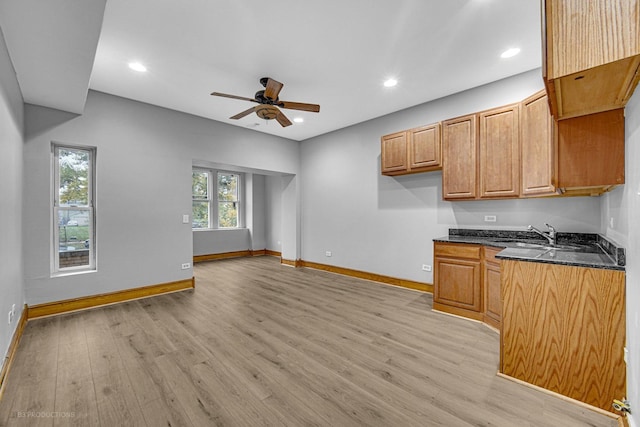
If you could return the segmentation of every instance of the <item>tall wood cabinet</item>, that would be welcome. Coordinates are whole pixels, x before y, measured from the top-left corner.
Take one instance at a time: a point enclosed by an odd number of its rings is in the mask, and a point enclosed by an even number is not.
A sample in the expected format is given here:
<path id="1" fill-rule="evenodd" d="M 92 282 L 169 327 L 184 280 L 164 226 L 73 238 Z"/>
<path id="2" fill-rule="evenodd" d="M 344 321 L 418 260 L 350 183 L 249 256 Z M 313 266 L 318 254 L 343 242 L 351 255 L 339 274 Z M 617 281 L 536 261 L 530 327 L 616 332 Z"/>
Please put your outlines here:
<path id="1" fill-rule="evenodd" d="M 543 76 L 550 99 L 551 109 L 554 117 L 559 120 L 623 107 L 631 96 L 640 78 L 640 0 L 543 0 Z"/>
<path id="2" fill-rule="evenodd" d="M 436 123 L 383 136 L 381 140 L 381 171 L 383 175 L 400 175 L 437 170 L 441 169 L 441 123 Z"/>

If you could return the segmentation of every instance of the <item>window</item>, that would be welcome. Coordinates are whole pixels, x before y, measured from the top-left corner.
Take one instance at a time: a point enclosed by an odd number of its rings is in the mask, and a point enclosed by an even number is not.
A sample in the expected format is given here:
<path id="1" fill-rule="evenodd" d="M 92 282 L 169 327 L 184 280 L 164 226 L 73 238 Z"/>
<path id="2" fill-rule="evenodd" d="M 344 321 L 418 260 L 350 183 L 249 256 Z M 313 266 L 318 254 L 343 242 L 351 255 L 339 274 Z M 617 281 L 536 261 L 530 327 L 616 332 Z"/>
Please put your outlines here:
<path id="1" fill-rule="evenodd" d="M 52 269 L 54 273 L 95 270 L 95 209 L 94 205 L 95 149 L 68 147 L 53 145 L 53 181 L 54 185 L 53 198 L 53 246 L 53 264 Z"/>
<path id="2" fill-rule="evenodd" d="M 240 192 L 241 182 L 240 175 L 236 173 L 198 169 L 194 169 L 192 173 L 192 198 L 193 202 L 192 223 L 192 229 L 240 228 L 242 223 L 240 206 L 241 202 Z M 212 185 L 216 186 L 214 190 Z"/>
<path id="3" fill-rule="evenodd" d="M 192 228 L 197 229 L 201 229 L 212 228 L 210 224 L 210 192 L 209 177 L 210 173 L 207 171 L 193 170 L 192 175 Z"/>

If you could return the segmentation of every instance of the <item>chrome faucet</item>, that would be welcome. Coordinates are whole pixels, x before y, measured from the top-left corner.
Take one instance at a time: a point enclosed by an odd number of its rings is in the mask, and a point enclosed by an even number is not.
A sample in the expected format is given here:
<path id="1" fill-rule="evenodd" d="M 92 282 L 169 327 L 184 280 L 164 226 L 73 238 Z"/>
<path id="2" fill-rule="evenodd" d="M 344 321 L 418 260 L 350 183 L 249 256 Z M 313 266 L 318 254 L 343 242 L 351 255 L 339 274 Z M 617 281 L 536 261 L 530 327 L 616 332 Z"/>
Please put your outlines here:
<path id="1" fill-rule="evenodd" d="M 536 228 L 531 225 L 528 226 L 528 231 L 532 231 L 542 236 L 547 239 L 550 245 L 555 246 L 557 241 L 557 235 L 556 231 L 554 227 L 547 223 L 545 223 L 549 230 L 548 232 L 543 232 Z"/>

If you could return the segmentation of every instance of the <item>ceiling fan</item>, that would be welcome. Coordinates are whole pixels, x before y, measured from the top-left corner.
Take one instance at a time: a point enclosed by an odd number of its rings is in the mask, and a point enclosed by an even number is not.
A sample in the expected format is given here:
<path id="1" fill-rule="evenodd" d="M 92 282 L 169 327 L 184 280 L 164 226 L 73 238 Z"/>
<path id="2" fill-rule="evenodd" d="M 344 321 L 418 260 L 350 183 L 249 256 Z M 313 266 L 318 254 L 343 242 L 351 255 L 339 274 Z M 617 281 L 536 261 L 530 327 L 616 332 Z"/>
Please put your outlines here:
<path id="1" fill-rule="evenodd" d="M 266 89 L 256 92 L 254 98 L 243 97 L 216 92 L 211 93 L 211 95 L 224 97 L 248 101 L 261 104 L 250 108 L 229 118 L 232 119 L 240 119 L 254 112 L 261 118 L 267 120 L 276 119 L 282 127 L 286 127 L 292 124 L 292 123 L 279 108 L 316 112 L 320 112 L 320 105 L 286 101 L 281 101 L 278 96 L 284 84 L 268 77 L 262 77 L 259 82 Z"/>

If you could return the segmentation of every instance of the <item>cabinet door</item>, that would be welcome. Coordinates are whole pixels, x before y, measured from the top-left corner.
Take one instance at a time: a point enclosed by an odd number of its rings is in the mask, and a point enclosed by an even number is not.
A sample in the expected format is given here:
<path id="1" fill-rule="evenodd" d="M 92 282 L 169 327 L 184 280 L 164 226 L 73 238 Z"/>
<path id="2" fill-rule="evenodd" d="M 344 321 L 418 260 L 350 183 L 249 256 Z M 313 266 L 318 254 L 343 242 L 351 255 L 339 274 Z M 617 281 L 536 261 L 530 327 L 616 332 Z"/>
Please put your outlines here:
<path id="1" fill-rule="evenodd" d="M 382 174 L 388 174 L 393 175 L 408 171 L 407 143 L 406 132 L 393 133 L 395 134 L 386 135 L 381 138 L 381 170 Z"/>
<path id="2" fill-rule="evenodd" d="M 499 329 L 500 327 L 502 312 L 501 285 L 500 284 L 500 260 L 494 257 L 500 250 L 485 248 L 484 279 L 484 296 L 485 322 Z"/>
<path id="3" fill-rule="evenodd" d="M 521 173 L 522 185 L 521 196 L 531 196 L 552 194 L 556 191 L 555 182 L 556 173 L 555 150 L 555 139 L 553 135 L 553 122 L 548 105 L 548 99 L 544 91 L 541 91 L 523 101 L 520 106 L 520 123 Z"/>
<path id="4" fill-rule="evenodd" d="M 431 170 L 439 169 L 441 166 L 441 148 L 440 123 L 413 129 L 408 131 L 409 149 L 409 168 L 413 171 L 420 169 Z"/>
<path id="5" fill-rule="evenodd" d="M 479 146 L 480 198 L 493 198 L 518 197 L 520 192 L 519 141 L 519 123 L 518 104 L 503 107 L 479 113 Z"/>
<path id="6" fill-rule="evenodd" d="M 566 187 L 573 188 L 580 187 L 613 186 L 625 183 L 624 171 L 625 151 L 625 144 L 624 139 L 625 129 L 624 108 L 565 120 L 557 122 L 558 132 L 558 187 L 562 188 Z"/>
<path id="7" fill-rule="evenodd" d="M 435 258 L 435 269 L 436 275 L 434 287 L 434 301 L 446 305 L 461 308 L 478 312 L 482 312 L 482 298 L 480 261 L 465 260 L 448 258 Z"/>
<path id="8" fill-rule="evenodd" d="M 470 115 L 445 121 L 442 126 L 443 164 L 443 199 L 476 199 L 477 162 L 476 115 Z"/>

